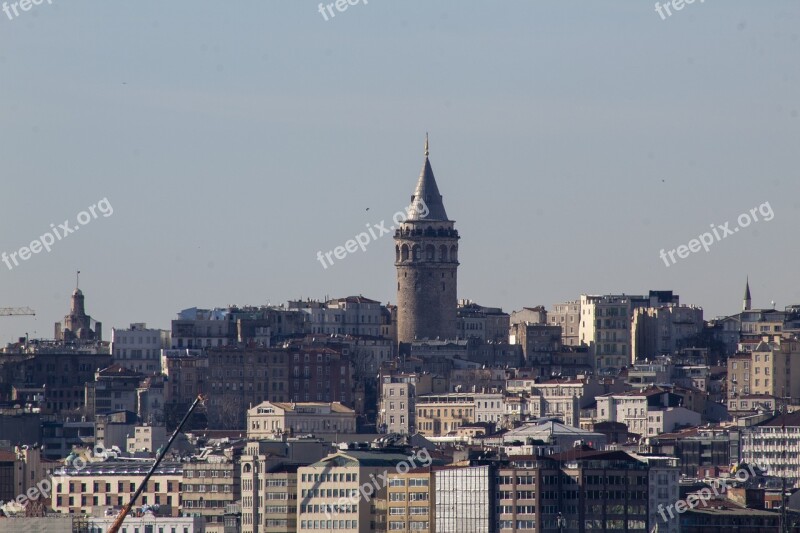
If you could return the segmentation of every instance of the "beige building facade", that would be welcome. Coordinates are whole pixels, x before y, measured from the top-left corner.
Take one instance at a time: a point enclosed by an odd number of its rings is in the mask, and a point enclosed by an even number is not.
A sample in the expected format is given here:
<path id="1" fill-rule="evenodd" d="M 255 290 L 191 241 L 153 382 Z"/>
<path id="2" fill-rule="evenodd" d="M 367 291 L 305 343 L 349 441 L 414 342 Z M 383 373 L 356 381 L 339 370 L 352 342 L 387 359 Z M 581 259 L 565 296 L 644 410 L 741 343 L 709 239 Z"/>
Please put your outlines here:
<path id="1" fill-rule="evenodd" d="M 418 396 L 416 400 L 416 408 L 417 430 L 420 434 L 428 436 L 442 436 L 464 425 L 471 424 L 476 421 L 476 398 L 474 394 L 461 393 L 435 394 Z"/>
<path id="2" fill-rule="evenodd" d="M 299 495 L 297 531 L 320 530 L 326 531 L 339 530 L 363 533 L 387 531 L 387 491 L 386 480 L 390 473 L 402 470 L 401 464 L 407 464 L 409 471 L 414 465 L 410 457 L 403 454 L 377 451 L 342 450 L 315 463 L 298 469 L 298 487 Z"/>
<path id="3" fill-rule="evenodd" d="M 356 433 L 356 416 L 355 411 L 338 402 L 324 403 L 319 402 L 287 403 L 265 401 L 247 411 L 247 435 L 249 439 L 271 438 L 286 432 L 290 434 L 307 433 Z"/>
<path id="4" fill-rule="evenodd" d="M 435 516 L 434 512 L 435 502 L 435 477 L 429 469 L 414 469 L 406 473 L 393 472 L 389 475 L 387 494 L 387 525 L 388 531 L 410 531 L 422 533 L 432 533 L 435 529 Z"/>
<path id="5" fill-rule="evenodd" d="M 760 342 L 755 345 L 750 352 L 739 353 L 728 358 L 728 373 L 727 378 L 728 400 L 734 400 L 741 397 L 754 395 L 778 397 L 791 404 L 800 403 L 800 380 L 791 377 L 800 375 L 800 341 L 787 335 L 765 335 Z"/>
<path id="6" fill-rule="evenodd" d="M 108 507 L 117 507 L 126 505 L 150 468 L 150 463 L 123 463 L 99 462 L 89 464 L 82 468 L 75 466 L 66 466 L 54 471 L 52 507 L 57 512 L 68 514 L 93 514 L 102 515 Z M 161 464 L 150 479 L 137 504 L 171 506 L 172 516 L 178 516 L 181 502 L 183 471 L 183 463 L 166 463 Z"/>

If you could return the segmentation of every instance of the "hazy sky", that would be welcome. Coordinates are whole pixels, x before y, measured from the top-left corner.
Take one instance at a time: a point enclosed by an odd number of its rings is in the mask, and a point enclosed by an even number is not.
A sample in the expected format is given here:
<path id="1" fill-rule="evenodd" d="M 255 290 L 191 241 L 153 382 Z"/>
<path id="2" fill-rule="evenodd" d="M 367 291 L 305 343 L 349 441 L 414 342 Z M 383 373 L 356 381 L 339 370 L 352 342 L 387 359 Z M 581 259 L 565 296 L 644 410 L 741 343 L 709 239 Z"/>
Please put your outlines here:
<path id="1" fill-rule="evenodd" d="M 285 302 L 289 298 L 358 295 L 395 302 L 394 245 L 387 234 L 324 270 L 315 255 L 335 248 L 371 225 L 387 220 L 408 203 L 423 161 L 424 133 L 430 131 L 432 165 L 448 212 L 460 233 L 459 297 L 506 309 L 571 300 L 583 293 L 678 291 L 683 302 L 703 306 L 707 317 L 737 312 L 749 273 L 755 306 L 799 304 L 797 231 L 800 206 L 800 3 L 780 0 L 699 0 L 662 21 L 650 1 L 510 1 L 500 2 L 363 0 L 325 22 L 316 2 L 303 0 L 82 2 L 49 0 L 12 19 L 0 11 L 0 174 L 2 178 L 0 252 L 13 253 L 50 230 L 106 197 L 113 209 L 12 269 L 0 262 L 0 307 L 26 305 L 37 310 L 37 318 L 0 317 L 0 343 L 25 335 L 52 338 L 54 322 L 66 315 L 78 268 L 89 313 L 107 329 L 141 321 L 163 329 L 181 308 Z M 658 251 L 673 249 L 722 224 L 768 201 L 775 218 L 760 221 L 666 267 Z"/>

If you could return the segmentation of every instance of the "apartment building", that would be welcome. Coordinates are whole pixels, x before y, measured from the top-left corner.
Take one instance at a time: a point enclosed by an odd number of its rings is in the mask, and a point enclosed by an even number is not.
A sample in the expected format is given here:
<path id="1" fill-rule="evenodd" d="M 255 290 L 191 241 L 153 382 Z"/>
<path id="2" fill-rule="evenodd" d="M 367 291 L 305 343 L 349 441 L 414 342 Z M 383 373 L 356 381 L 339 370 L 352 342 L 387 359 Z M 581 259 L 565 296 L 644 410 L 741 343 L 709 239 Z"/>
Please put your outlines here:
<path id="1" fill-rule="evenodd" d="M 679 297 L 670 291 L 650 291 L 648 296 L 630 295 L 580 295 L 580 325 L 579 329 L 580 343 L 588 346 L 594 359 L 594 369 L 599 370 L 612 370 L 626 367 L 634 361 L 632 347 L 632 322 L 636 308 L 659 307 L 667 305 L 679 305 Z"/>
<path id="2" fill-rule="evenodd" d="M 621 451 L 601 451 L 577 447 L 572 450 L 549 457 L 559 465 L 562 475 L 561 480 L 545 478 L 542 490 L 555 498 L 562 510 L 564 531 L 613 530 L 622 530 L 632 533 L 647 533 L 649 517 L 649 466 Z M 542 519 L 542 531 L 552 531 L 558 524 L 551 512 L 557 510 L 550 504 L 550 516 Z"/>
<path id="3" fill-rule="evenodd" d="M 136 413 L 138 409 L 137 402 L 138 398 L 137 389 L 144 375 L 125 368 L 116 363 L 106 368 L 99 370 L 95 373 L 94 380 L 85 384 L 85 412 L 88 417 L 92 417 L 100 413 L 108 413 L 114 411 L 128 411 Z"/>
<path id="4" fill-rule="evenodd" d="M 673 304 L 674 303 L 653 307 L 643 307 L 634 309 L 631 336 L 631 343 L 634 360 L 647 358 L 652 359 L 660 355 L 667 355 L 674 354 L 691 343 L 703 331 L 703 309 L 698 307 Z"/>
<path id="5" fill-rule="evenodd" d="M 495 440 L 486 439 L 487 445 L 494 443 L 504 446 L 509 455 L 530 455 L 535 453 L 538 445 L 524 443 L 533 442 L 547 443 L 547 447 L 557 452 L 572 449 L 576 442 L 581 442 L 596 449 L 603 449 L 607 442 L 607 436 L 601 433 L 582 429 L 567 425 L 552 419 L 544 419 L 536 421 L 529 422 L 508 431 Z"/>
<path id="6" fill-rule="evenodd" d="M 512 325 L 509 330 L 509 344 L 519 344 L 522 348 L 524 358 L 527 366 L 532 366 L 552 363 L 553 355 L 561 351 L 562 343 L 562 330 L 560 325 L 534 324 L 524 322 Z"/>
<path id="7" fill-rule="evenodd" d="M 649 531 L 653 531 L 654 525 L 658 524 L 658 531 L 662 533 L 680 533 L 680 520 L 664 520 L 660 517 L 659 510 L 667 508 L 668 505 L 672 505 L 680 499 L 680 461 L 677 457 L 667 456 L 643 455 L 628 452 L 632 457 L 648 465 L 648 517 Z"/>
<path id="8" fill-rule="evenodd" d="M 86 383 L 94 383 L 96 370 L 111 366 L 111 356 L 107 352 L 108 347 L 98 344 L 75 346 L 67 346 L 57 343 L 30 343 L 24 355 L 8 357 L 2 366 L 1 382 L 9 388 L 13 386 L 19 391 L 32 391 L 39 399 L 38 404 L 44 413 L 60 413 L 84 408 L 86 395 L 85 389 Z"/>
<path id="9" fill-rule="evenodd" d="M 201 517 L 175 517 L 154 515 L 150 512 L 144 513 L 133 513 L 126 518 L 119 529 L 119 533 L 147 533 L 151 532 L 156 533 L 207 533 L 211 530 L 206 528 Z M 107 533 L 116 519 L 115 515 L 110 517 L 92 517 L 85 520 L 90 533 Z M 39 529 L 28 530 L 39 532 Z M 74 526 L 79 527 L 75 522 Z M 71 527 L 70 531 L 74 531 Z"/>
<path id="10" fill-rule="evenodd" d="M 315 463 L 298 468 L 298 483 L 299 497 L 298 502 L 297 531 L 318 530 L 328 531 L 335 529 L 363 533 L 387 530 L 387 493 L 386 480 L 390 472 L 398 472 L 398 465 L 406 465 L 409 469 L 413 466 L 410 456 L 402 453 L 367 450 L 341 450 Z"/>
<path id="11" fill-rule="evenodd" d="M 353 406 L 355 402 L 354 389 L 354 370 L 349 356 L 329 348 L 318 346 L 293 345 L 288 348 L 289 381 L 288 386 L 289 393 L 287 401 L 300 402 L 340 402 L 347 405 Z"/>
<path id="12" fill-rule="evenodd" d="M 435 496 L 435 477 L 430 468 L 416 468 L 404 473 L 398 472 L 391 472 L 388 479 L 387 498 L 388 502 L 387 517 L 388 531 L 410 531 L 422 533 L 432 533 L 435 529 L 435 516 L 434 512 Z"/>
<path id="13" fill-rule="evenodd" d="M 474 396 L 475 407 L 474 422 L 478 422 L 489 423 L 495 425 L 499 424 L 503 419 L 505 412 L 504 393 L 475 393 Z"/>
<path id="14" fill-rule="evenodd" d="M 298 496 L 297 471 L 300 466 L 313 463 L 326 456 L 329 449 L 328 443 L 313 439 L 282 439 L 278 440 L 261 440 L 248 442 L 241 456 L 241 533 L 294 533 L 297 529 L 297 516 Z"/>
<path id="15" fill-rule="evenodd" d="M 548 462 L 537 461 L 535 456 L 516 456 L 508 464 L 499 466 L 494 481 L 497 500 L 495 524 L 496 530 L 501 533 L 507 532 L 540 531 L 543 518 L 557 507 L 550 491 L 545 493 L 542 484 L 543 478 L 555 479 L 559 472 Z"/>
<path id="16" fill-rule="evenodd" d="M 287 364 L 289 356 L 285 350 L 254 347 L 226 347 L 206 348 L 208 360 L 205 389 L 209 394 L 207 405 L 207 414 L 211 427 L 226 429 L 239 429 L 245 422 L 244 413 L 248 406 L 268 400 L 288 399 L 290 393 L 289 389 Z"/>
<path id="17" fill-rule="evenodd" d="M 725 428 L 712 426 L 691 428 L 672 433 L 665 433 L 649 438 L 645 450 L 652 454 L 677 458 L 680 469 L 680 475 L 688 477 L 712 477 L 713 473 L 724 470 L 729 471 L 730 465 L 738 462 L 740 454 L 740 431 L 737 427 Z"/>
<path id="18" fill-rule="evenodd" d="M 237 307 L 206 309 L 193 308 L 185 309 L 178 313 L 178 318 L 172 321 L 171 334 L 172 348 L 204 348 L 255 344 L 259 346 L 268 347 L 275 342 L 291 336 L 306 333 L 308 315 L 297 309 L 288 309 L 282 306 L 276 307 L 265 307 Z"/>
<path id="19" fill-rule="evenodd" d="M 62 463 L 47 460 L 43 455 L 41 446 L 15 446 L 13 451 L 0 450 L 0 501 L 7 502 L 16 499 L 18 495 L 23 495 L 41 481 L 47 478 L 51 472 Z"/>
<path id="20" fill-rule="evenodd" d="M 441 436 L 462 426 L 476 422 L 476 405 L 477 399 L 475 394 L 465 393 L 452 393 L 448 394 L 434 394 L 417 396 L 416 407 L 417 430 L 421 435 L 432 436 Z"/>
<path id="21" fill-rule="evenodd" d="M 507 342 L 510 318 L 508 313 L 503 312 L 501 308 L 485 307 L 469 300 L 462 299 L 458 301 L 456 323 L 457 337 L 463 339 L 475 338 L 485 342 Z"/>
<path id="22" fill-rule="evenodd" d="M 791 378 L 800 374 L 800 341 L 793 337 L 777 335 L 764 336 L 747 352 L 741 352 L 729 357 L 727 383 L 729 400 L 744 396 L 763 395 L 785 398 L 790 404 L 800 402 L 800 380 Z"/>
<path id="23" fill-rule="evenodd" d="M 631 341 L 631 321 L 634 308 L 647 306 L 647 299 L 642 296 L 618 295 L 593 296 L 587 295 L 581 295 L 581 319 L 579 331 L 580 343 L 588 346 L 593 356 L 593 367 L 597 370 L 607 370 L 624 368 L 632 362 Z"/>
<path id="24" fill-rule="evenodd" d="M 554 305 L 552 310 L 547 315 L 547 324 L 554 326 L 560 326 L 562 333 L 562 344 L 565 346 L 581 346 L 580 333 L 581 309 L 581 300 L 576 300 L 557 304 Z"/>
<path id="25" fill-rule="evenodd" d="M 630 432 L 647 436 L 654 436 L 662 433 L 671 432 L 681 427 L 695 426 L 701 424 L 701 414 L 681 406 L 683 402 L 682 398 L 678 395 L 657 387 L 631 391 L 623 393 L 605 395 L 596 397 L 597 404 L 596 421 L 605 421 L 620 422 L 626 424 Z"/>
<path id="26" fill-rule="evenodd" d="M 99 462 L 88 464 L 81 468 L 73 464 L 57 469 L 54 473 L 52 507 L 57 512 L 71 514 L 89 514 L 102 515 L 106 508 L 126 505 L 150 468 L 150 463 L 128 462 Z M 158 504 L 172 507 L 172 516 L 178 516 L 181 503 L 181 484 L 183 477 L 183 463 L 163 462 L 154 473 L 137 503 L 144 505 Z"/>
<path id="27" fill-rule="evenodd" d="M 521 323 L 538 324 L 548 324 L 546 309 L 542 305 L 534 307 L 524 307 L 518 311 L 513 311 L 510 316 L 510 327 Z"/>
<path id="28" fill-rule="evenodd" d="M 762 394 L 753 394 L 749 395 L 743 395 L 731 398 L 727 401 L 728 411 L 732 416 L 750 415 L 754 412 L 771 412 L 776 411 L 781 404 L 781 399 L 773 396 Z"/>
<path id="29" fill-rule="evenodd" d="M 168 440 L 167 430 L 165 426 L 135 426 L 132 431 L 132 435 L 127 438 L 126 449 L 131 454 L 138 452 L 148 452 L 153 454 L 166 444 Z"/>
<path id="30" fill-rule="evenodd" d="M 210 454 L 204 453 L 198 460 L 190 462 L 184 464 L 181 489 L 182 493 L 182 507 L 184 515 L 202 517 L 206 533 L 225 533 L 224 526 L 225 508 L 241 498 L 241 465 L 233 450 L 229 449 L 224 453 L 218 452 Z"/>
<path id="31" fill-rule="evenodd" d="M 442 377 L 426 373 L 407 373 L 392 371 L 379 374 L 380 390 L 380 402 L 377 422 L 379 428 L 388 433 L 414 434 L 417 430 L 416 409 L 416 396 L 434 393 L 445 393 L 447 389 L 447 380 Z"/>
<path id="32" fill-rule="evenodd" d="M 112 328 L 111 341 L 111 351 L 113 362 L 133 371 L 148 375 L 158 374 L 161 370 L 160 358 L 162 349 L 169 349 L 171 346 L 170 331 L 164 330 L 147 328 L 146 323 L 134 323 L 127 329 Z"/>
<path id="33" fill-rule="evenodd" d="M 284 403 L 267 401 L 247 410 L 247 431 L 248 439 L 271 438 L 284 433 L 294 434 L 305 433 L 340 433 L 347 434 L 356 432 L 356 415 L 354 411 L 338 402 L 324 403 L 311 402 L 305 403 Z"/>
<path id="34" fill-rule="evenodd" d="M 485 533 L 494 529 L 495 521 L 495 468 L 490 465 L 480 465 L 476 466 L 463 466 L 442 467 L 434 471 L 434 506 L 435 532 L 440 533 Z"/>
<path id="35" fill-rule="evenodd" d="M 741 458 L 744 463 L 765 467 L 770 475 L 787 479 L 787 487 L 800 487 L 800 410 L 790 413 L 780 414 L 760 424 L 743 429 L 741 437 Z"/>
<path id="36" fill-rule="evenodd" d="M 521 399 L 526 405 L 526 411 L 530 418 L 557 418 L 561 420 L 566 424 L 575 427 L 579 427 L 580 421 L 580 402 L 578 397 L 571 395 L 561 396 L 557 396 L 538 394 L 532 394 Z"/>
<path id="37" fill-rule="evenodd" d="M 546 399 L 551 399 L 565 397 L 574 397 L 578 399 L 581 408 L 585 408 L 594 402 L 594 398 L 599 395 L 616 392 L 622 392 L 628 388 L 621 379 L 587 377 L 579 376 L 578 378 L 554 379 L 543 381 L 533 378 L 519 378 L 507 380 L 506 391 L 512 393 L 527 392 L 540 395 Z"/>
<path id="38" fill-rule="evenodd" d="M 379 337 L 384 320 L 384 309 L 380 302 L 361 296 L 350 296 L 322 302 L 313 300 L 288 302 L 288 309 L 300 311 L 307 316 L 307 329 L 313 334 L 336 335 L 349 335 Z"/>
<path id="39" fill-rule="evenodd" d="M 206 383 L 208 378 L 209 368 L 208 356 L 201 349 L 171 349 L 162 351 L 161 357 L 162 373 L 166 376 L 168 381 L 165 385 L 165 396 L 170 403 L 187 406 L 191 404 L 201 391 L 207 391 Z"/>

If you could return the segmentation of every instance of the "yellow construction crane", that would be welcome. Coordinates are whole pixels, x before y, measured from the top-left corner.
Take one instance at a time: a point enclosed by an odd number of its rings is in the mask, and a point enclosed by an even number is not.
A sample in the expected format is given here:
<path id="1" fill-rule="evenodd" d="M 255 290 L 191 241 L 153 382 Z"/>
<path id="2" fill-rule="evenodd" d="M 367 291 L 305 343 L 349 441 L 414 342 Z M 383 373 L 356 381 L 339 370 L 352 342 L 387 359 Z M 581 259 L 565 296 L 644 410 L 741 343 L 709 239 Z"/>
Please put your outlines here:
<path id="1" fill-rule="evenodd" d="M 0 316 L 35 316 L 35 312 L 28 307 L 20 307 L 16 308 L 12 307 L 8 307 L 6 308 L 0 308 Z"/>

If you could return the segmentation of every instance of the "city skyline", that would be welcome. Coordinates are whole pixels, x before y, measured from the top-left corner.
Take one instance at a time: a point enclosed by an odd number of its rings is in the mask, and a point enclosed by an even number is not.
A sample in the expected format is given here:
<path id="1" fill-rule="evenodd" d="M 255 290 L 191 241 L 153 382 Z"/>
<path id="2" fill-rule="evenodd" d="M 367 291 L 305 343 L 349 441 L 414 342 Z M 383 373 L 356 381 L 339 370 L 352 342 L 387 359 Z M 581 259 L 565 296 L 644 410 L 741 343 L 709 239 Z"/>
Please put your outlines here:
<path id="1" fill-rule="evenodd" d="M 38 316 L 0 319 L 0 340 L 6 343 L 26 334 L 45 338 L 67 310 L 75 270 L 82 270 L 88 312 L 113 328 L 140 321 L 162 329 L 183 308 L 286 303 L 289 299 L 360 294 L 383 302 L 396 301 L 392 241 L 384 237 L 323 271 L 316 251 L 330 249 L 405 207 L 418 170 L 421 138 L 429 130 L 437 180 L 461 235 L 458 297 L 511 311 L 528 305 L 550 305 L 587 295 L 672 289 L 687 303 L 704 307 L 706 318 L 738 312 L 744 280 L 749 275 L 756 308 L 800 303 L 792 266 L 798 255 L 791 245 L 800 183 L 796 178 L 798 126 L 795 5 L 781 0 L 757 6 L 735 1 L 721 5 L 705 2 L 662 19 L 650 6 L 622 6 L 604 1 L 580 8 L 547 4 L 465 10 L 458 4 L 358 4 L 325 22 L 314 3 L 264 5 L 250 2 L 235 10 L 142 4 L 142 8 L 45 3 L 1 24 L 5 101 L 0 142 L 6 201 L 0 251 L 15 252 L 104 198 L 114 209 L 113 217 L 101 217 L 10 270 L 0 263 L 0 307 L 29 306 Z M 775 215 L 667 267 L 660 256 L 768 201 Z M 146 28 L 150 38 L 131 49 L 123 44 L 134 29 Z M 77 35 L 69 56 L 56 45 Z M 200 29 L 212 24 L 219 30 L 213 37 Z M 669 42 L 670 53 L 651 53 Z M 292 47 L 291 59 L 277 50 Z"/>

